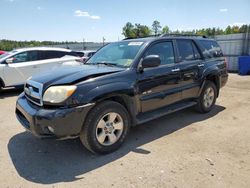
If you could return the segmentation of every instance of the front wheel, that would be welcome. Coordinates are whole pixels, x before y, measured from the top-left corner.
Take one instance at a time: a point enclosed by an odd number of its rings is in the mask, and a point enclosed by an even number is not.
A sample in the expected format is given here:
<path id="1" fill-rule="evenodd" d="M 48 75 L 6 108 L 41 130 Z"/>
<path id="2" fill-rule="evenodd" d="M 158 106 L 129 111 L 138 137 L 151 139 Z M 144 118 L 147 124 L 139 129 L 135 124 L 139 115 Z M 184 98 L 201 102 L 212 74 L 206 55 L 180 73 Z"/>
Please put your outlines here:
<path id="1" fill-rule="evenodd" d="M 94 153 L 104 154 L 112 152 L 116 150 L 121 146 L 125 139 L 128 133 L 130 125 L 129 115 L 126 109 L 120 104 L 116 102 L 110 101 L 106 101 L 99 104 L 92 109 L 88 115 L 80 135 L 80 138 L 84 146 L 89 150 Z"/>
<path id="2" fill-rule="evenodd" d="M 217 96 L 217 92 L 218 94 L 217 88 L 214 83 L 210 81 L 206 81 L 206 83 L 201 93 L 197 103 L 196 108 L 197 111 L 202 113 L 206 113 L 212 110 L 215 104 Z"/>

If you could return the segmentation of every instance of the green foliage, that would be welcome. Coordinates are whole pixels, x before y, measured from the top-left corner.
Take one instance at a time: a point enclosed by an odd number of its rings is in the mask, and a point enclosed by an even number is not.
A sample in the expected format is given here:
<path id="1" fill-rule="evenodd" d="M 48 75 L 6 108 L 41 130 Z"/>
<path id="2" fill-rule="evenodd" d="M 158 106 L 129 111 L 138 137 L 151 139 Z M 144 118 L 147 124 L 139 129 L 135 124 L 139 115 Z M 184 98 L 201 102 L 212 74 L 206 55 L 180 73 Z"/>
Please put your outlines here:
<path id="1" fill-rule="evenodd" d="M 123 27 L 123 31 L 122 33 L 126 38 L 130 38 L 145 37 L 149 36 L 151 33 L 150 28 L 145 25 L 137 24 L 133 25 L 133 24 L 129 22 Z"/>
<path id="2" fill-rule="evenodd" d="M 155 35 L 158 35 L 160 33 L 160 29 L 162 28 L 159 21 L 155 20 L 152 25 L 152 29 Z"/>
<path id="3" fill-rule="evenodd" d="M 236 26 L 229 26 L 225 28 L 227 29 L 215 28 L 216 27 L 210 28 L 205 28 L 193 30 L 184 31 L 174 30 L 172 32 L 168 26 L 164 26 L 163 29 L 161 26 L 159 21 L 155 20 L 152 25 L 152 33 L 149 28 L 150 27 L 144 26 L 146 25 L 137 24 L 133 25 L 133 24 L 129 22 L 123 27 L 123 31 L 122 34 L 127 38 L 147 37 L 151 35 L 151 33 L 156 34 L 154 35 L 163 34 L 192 34 L 208 36 L 208 37 L 212 37 L 216 35 L 231 34 L 242 33 L 246 33 L 247 31 L 248 25 Z M 250 30 L 250 25 L 249 27 L 249 32 Z M 160 31 L 161 27 L 162 29 L 160 33 Z"/>
<path id="4" fill-rule="evenodd" d="M 170 30 L 168 26 L 164 26 L 162 30 L 162 34 L 166 34 L 170 33 Z"/>
<path id="5" fill-rule="evenodd" d="M 13 50 L 14 49 L 28 47 L 45 46 L 55 45 L 60 44 L 65 44 L 68 42 L 61 42 L 45 41 L 41 41 L 43 42 L 37 41 L 20 41 L 4 40 L 0 40 L 0 50 L 9 51 Z M 71 42 L 74 43 L 76 42 Z"/>

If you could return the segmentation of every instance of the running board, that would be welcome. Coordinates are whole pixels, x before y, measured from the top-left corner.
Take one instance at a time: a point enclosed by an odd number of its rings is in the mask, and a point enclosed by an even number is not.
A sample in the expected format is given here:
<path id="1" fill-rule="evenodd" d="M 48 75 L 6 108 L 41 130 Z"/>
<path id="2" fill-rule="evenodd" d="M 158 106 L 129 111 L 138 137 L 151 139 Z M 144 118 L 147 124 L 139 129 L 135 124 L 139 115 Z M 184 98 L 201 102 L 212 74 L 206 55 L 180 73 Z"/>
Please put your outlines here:
<path id="1" fill-rule="evenodd" d="M 152 120 L 166 115 L 183 109 L 193 106 L 197 104 L 198 103 L 193 101 L 189 101 L 187 102 L 183 102 L 170 105 L 166 107 L 165 107 L 155 110 L 148 112 L 142 113 L 144 114 L 139 114 L 136 119 L 136 124 L 141 124 Z"/>

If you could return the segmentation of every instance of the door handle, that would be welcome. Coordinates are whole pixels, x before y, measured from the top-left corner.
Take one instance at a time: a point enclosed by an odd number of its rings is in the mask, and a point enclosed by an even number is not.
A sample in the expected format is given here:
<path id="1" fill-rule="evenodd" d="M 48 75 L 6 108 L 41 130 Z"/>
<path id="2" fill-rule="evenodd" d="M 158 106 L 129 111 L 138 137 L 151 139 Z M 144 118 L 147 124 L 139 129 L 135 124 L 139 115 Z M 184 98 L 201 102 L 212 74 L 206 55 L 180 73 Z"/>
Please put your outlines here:
<path id="1" fill-rule="evenodd" d="M 198 67 L 204 67 L 204 64 L 198 64 Z"/>
<path id="2" fill-rule="evenodd" d="M 38 68 L 38 66 L 36 65 L 34 65 L 33 68 Z"/>
<path id="3" fill-rule="evenodd" d="M 181 70 L 178 68 L 174 68 L 176 69 L 172 69 L 172 72 L 179 72 Z"/>

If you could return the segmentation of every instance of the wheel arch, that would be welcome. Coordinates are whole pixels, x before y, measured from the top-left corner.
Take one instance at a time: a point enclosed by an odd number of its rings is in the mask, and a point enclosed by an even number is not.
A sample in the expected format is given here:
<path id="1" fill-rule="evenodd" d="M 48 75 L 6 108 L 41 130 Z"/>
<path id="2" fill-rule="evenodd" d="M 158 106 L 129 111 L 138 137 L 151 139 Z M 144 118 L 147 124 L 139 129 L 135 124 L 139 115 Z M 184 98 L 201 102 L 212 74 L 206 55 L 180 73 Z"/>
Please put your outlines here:
<path id="1" fill-rule="evenodd" d="M 3 80 L 0 76 L 0 88 L 3 87 L 5 87 L 5 85 Z"/>
<path id="2" fill-rule="evenodd" d="M 220 88 L 220 78 L 218 74 L 214 73 L 211 73 L 207 74 L 204 78 L 201 89 L 200 88 L 199 94 L 199 96 L 202 91 L 207 81 L 210 81 L 214 83 L 216 87 L 217 91 L 217 97 L 219 96 Z"/>

